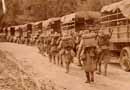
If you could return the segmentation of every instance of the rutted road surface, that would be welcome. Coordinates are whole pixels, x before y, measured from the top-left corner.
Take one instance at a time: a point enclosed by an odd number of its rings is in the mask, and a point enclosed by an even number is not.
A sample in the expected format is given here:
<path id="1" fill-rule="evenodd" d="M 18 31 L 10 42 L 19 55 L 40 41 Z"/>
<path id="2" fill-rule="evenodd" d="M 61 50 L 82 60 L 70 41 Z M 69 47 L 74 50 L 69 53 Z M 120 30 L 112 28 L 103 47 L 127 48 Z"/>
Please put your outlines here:
<path id="1" fill-rule="evenodd" d="M 122 70 L 118 67 L 112 66 L 110 65 L 108 69 L 108 76 L 106 77 L 102 75 L 96 75 L 95 78 L 95 83 L 91 84 L 88 84 L 84 83 L 86 79 L 83 70 L 75 65 L 71 65 L 70 73 L 68 74 L 65 73 L 65 68 L 60 67 L 60 66 L 49 63 L 49 61 L 47 57 L 43 57 L 43 56 L 39 54 L 38 50 L 36 47 L 32 47 L 24 45 L 20 45 L 11 43 L 0 43 L 0 50 L 5 51 L 10 53 L 24 69 L 25 70 L 32 75 L 37 78 L 41 80 L 46 78 L 54 82 L 56 86 L 61 87 L 68 90 L 130 90 L 130 72 L 126 72 Z"/>

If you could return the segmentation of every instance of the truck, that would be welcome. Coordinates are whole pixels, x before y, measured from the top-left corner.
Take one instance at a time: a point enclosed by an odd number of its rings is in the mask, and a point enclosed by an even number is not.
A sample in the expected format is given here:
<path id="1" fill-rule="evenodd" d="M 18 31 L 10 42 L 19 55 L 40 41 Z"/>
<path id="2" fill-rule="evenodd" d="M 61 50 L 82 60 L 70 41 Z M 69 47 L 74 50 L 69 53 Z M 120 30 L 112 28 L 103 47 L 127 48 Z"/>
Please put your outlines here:
<path id="1" fill-rule="evenodd" d="M 93 30 L 97 28 L 95 21 L 96 19 L 98 21 L 99 16 L 100 18 L 100 13 L 99 12 L 89 11 L 77 11 L 77 12 L 67 15 L 66 15 L 62 17 L 61 18 L 61 26 L 62 34 L 67 33 L 65 34 L 77 33 L 84 32 L 86 30 Z"/>
<path id="2" fill-rule="evenodd" d="M 109 30 L 112 30 L 112 35 L 110 39 L 110 44 L 109 46 L 111 53 L 110 53 L 112 57 L 117 57 L 117 59 L 111 61 L 111 62 L 118 63 L 120 64 L 122 69 L 126 71 L 130 71 L 130 11 L 129 13 L 130 9 L 129 3 L 130 4 L 129 0 L 125 0 L 118 2 L 108 5 L 104 6 L 101 10 L 101 15 L 102 13 L 101 20 L 101 31 L 106 32 Z"/>

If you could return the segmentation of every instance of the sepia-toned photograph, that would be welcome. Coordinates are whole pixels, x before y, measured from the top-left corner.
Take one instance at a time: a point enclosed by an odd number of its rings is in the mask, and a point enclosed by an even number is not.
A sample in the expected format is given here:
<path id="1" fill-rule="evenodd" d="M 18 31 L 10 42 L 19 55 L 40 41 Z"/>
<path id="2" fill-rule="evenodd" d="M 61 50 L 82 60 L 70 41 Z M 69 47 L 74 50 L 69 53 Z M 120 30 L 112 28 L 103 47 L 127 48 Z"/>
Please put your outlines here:
<path id="1" fill-rule="evenodd" d="M 0 90 L 130 90 L 130 0 L 0 0 Z"/>

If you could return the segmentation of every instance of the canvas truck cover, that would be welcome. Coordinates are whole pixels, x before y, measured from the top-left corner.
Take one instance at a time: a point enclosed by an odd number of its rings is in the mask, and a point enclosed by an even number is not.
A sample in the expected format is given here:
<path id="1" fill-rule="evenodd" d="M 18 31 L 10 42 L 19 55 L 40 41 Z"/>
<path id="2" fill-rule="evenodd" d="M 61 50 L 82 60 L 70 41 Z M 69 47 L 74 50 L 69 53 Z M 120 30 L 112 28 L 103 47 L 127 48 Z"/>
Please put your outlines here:
<path id="1" fill-rule="evenodd" d="M 49 25 L 54 23 L 56 21 L 61 19 L 58 17 L 56 18 L 51 18 L 42 22 L 42 27 L 46 29 L 46 27 L 47 29 Z"/>
<path id="2" fill-rule="evenodd" d="M 77 13 L 73 13 L 62 17 L 61 20 L 61 21 L 63 24 L 72 22 L 75 17 L 75 14 Z"/>
<path id="3" fill-rule="evenodd" d="M 47 29 L 47 28 L 49 25 L 50 21 L 48 20 L 46 20 L 42 22 L 42 27 L 46 29 Z"/>
<path id="4" fill-rule="evenodd" d="M 51 24 L 52 24 L 56 21 L 59 21 L 61 19 L 58 17 L 54 18 L 51 18 L 49 19 Z"/>
<path id="5" fill-rule="evenodd" d="M 72 22 L 74 20 L 72 19 L 79 18 L 85 18 L 85 20 L 92 19 L 99 19 L 101 15 L 99 12 L 91 11 L 78 11 L 80 12 L 76 12 L 62 17 L 61 20 L 61 21 L 63 24 Z"/>
<path id="6" fill-rule="evenodd" d="M 130 19 L 130 0 L 122 0 L 122 1 L 108 5 L 104 6 L 101 10 L 102 13 L 107 12 L 114 12 L 118 9 L 120 9 L 120 10 L 125 17 L 129 19 Z"/>
<path id="7" fill-rule="evenodd" d="M 79 18 L 85 18 L 85 20 L 92 19 L 99 19 L 101 15 L 100 12 L 92 11 L 78 11 L 80 12 L 76 12 L 76 16 L 74 17 Z"/>
<path id="8" fill-rule="evenodd" d="M 32 26 L 33 28 L 42 29 L 42 21 L 37 21 L 39 22 L 32 23 Z"/>

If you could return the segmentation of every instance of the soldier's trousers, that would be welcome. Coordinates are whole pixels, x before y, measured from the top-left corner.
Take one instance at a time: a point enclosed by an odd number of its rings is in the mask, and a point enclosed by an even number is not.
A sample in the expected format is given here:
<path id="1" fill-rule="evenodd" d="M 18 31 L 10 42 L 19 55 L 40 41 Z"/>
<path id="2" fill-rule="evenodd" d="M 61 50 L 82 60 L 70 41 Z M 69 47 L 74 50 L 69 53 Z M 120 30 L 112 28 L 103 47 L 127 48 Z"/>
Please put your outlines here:
<path id="1" fill-rule="evenodd" d="M 94 72 L 85 72 L 87 80 L 86 82 L 88 83 L 93 82 L 94 82 Z"/>

